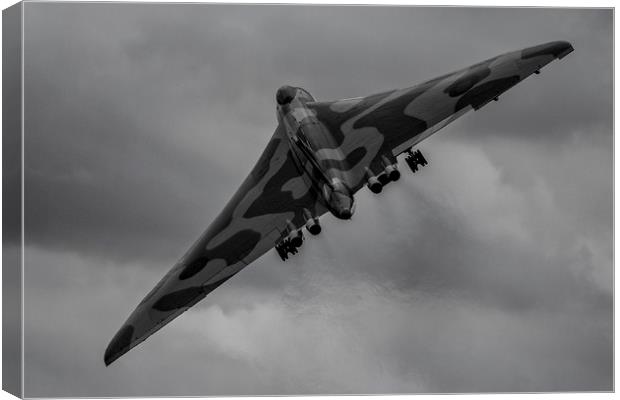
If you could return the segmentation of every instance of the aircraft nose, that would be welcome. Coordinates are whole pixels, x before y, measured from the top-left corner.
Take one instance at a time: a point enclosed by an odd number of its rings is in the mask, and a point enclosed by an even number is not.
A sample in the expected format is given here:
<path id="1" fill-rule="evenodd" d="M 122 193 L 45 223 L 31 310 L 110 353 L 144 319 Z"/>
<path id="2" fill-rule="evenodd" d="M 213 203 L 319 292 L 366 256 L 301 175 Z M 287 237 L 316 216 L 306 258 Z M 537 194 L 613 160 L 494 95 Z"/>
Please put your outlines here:
<path id="1" fill-rule="evenodd" d="M 553 42 L 545 43 L 540 45 L 527 48 L 523 50 L 522 54 L 522 58 L 525 59 L 531 58 L 543 55 L 552 55 L 553 57 L 561 59 L 574 50 L 573 46 L 569 42 L 565 41 L 555 41 Z"/>

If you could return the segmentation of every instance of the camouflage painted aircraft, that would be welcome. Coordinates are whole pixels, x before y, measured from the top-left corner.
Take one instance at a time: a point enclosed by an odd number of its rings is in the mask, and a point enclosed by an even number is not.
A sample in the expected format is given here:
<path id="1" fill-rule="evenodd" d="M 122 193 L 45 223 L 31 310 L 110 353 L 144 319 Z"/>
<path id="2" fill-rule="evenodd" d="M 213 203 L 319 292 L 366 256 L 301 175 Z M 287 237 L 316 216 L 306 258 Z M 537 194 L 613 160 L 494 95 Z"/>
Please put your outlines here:
<path id="1" fill-rule="evenodd" d="M 558 41 L 500 55 L 463 69 L 402 90 L 392 90 L 370 96 L 333 101 L 316 101 L 304 88 L 282 86 L 276 93 L 278 126 L 254 168 L 221 213 L 188 251 L 141 302 L 112 340 L 104 354 L 104 362 L 108 365 L 188 309 L 253 261 L 274 247 L 283 260 L 296 253 L 304 241 L 303 228 L 313 235 L 320 234 L 319 217 L 328 211 L 338 219 L 350 220 L 355 208 L 354 194 L 365 185 L 374 193 L 379 193 L 386 184 L 400 178 L 396 157 L 406 152 L 406 162 L 414 172 L 426 162 L 421 152 L 411 150 L 419 142 L 469 111 L 479 109 L 524 79 L 555 59 L 560 59 L 574 50 L 570 43 Z"/>

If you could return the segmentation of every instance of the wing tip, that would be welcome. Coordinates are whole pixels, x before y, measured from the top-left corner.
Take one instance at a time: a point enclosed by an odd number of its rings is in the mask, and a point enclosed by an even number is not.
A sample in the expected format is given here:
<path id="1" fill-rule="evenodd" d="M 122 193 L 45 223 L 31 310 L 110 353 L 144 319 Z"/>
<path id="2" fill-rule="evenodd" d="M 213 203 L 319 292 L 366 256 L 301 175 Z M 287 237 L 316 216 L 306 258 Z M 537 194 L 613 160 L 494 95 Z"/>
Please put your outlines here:
<path id="1" fill-rule="evenodd" d="M 180 309 L 155 323 L 151 328 L 144 332 L 137 332 L 134 326 L 130 322 L 123 325 L 110 342 L 104 354 L 104 360 L 106 367 L 144 341 L 149 337 L 201 299 L 207 294 L 200 296 L 191 303 L 185 307 Z"/>
<path id="2" fill-rule="evenodd" d="M 104 356 L 104 362 L 106 367 L 107 367 L 127 352 L 128 352 L 129 348 L 127 348 L 115 353 L 109 353 L 107 350 Z"/>
<path id="3" fill-rule="evenodd" d="M 109 344 L 104 354 L 104 361 L 107 367 L 113 362 L 128 351 L 130 350 L 132 342 L 133 334 L 135 329 L 132 325 L 126 324 L 118 331 Z"/>
<path id="4" fill-rule="evenodd" d="M 541 44 L 536 46 L 526 48 L 521 51 L 521 58 L 526 59 L 546 55 L 550 55 L 557 59 L 562 59 L 567 55 L 574 51 L 574 49 L 571 43 L 567 41 L 555 41 Z"/>
<path id="5" fill-rule="evenodd" d="M 556 42 L 559 43 L 563 48 L 563 50 L 558 53 L 557 58 L 560 59 L 564 58 L 566 56 L 574 51 L 574 47 L 573 46 L 570 42 L 566 41 L 559 41 L 561 42 Z"/>

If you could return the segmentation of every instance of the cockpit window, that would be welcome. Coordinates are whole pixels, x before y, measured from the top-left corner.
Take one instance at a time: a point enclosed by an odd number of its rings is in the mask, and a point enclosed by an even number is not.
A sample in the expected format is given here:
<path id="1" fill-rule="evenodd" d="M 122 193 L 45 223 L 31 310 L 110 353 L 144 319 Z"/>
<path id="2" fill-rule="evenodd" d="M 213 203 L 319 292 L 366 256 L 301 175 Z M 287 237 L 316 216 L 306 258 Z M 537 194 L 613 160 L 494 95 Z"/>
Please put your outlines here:
<path id="1" fill-rule="evenodd" d="M 315 100 L 311 94 L 307 91 L 302 88 L 298 88 L 298 97 L 303 100 L 312 102 L 315 101 Z"/>
<path id="2" fill-rule="evenodd" d="M 276 100 L 279 105 L 284 105 L 288 104 L 294 99 L 297 92 L 297 89 L 293 87 L 286 85 L 279 88 L 276 94 Z"/>

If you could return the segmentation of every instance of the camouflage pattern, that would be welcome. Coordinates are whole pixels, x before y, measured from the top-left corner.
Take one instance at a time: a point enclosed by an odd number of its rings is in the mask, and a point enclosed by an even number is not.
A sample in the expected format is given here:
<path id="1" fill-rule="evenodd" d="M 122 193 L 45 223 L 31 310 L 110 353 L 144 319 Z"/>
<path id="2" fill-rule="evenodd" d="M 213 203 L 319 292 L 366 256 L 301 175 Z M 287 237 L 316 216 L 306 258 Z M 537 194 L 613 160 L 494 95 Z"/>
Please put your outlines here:
<path id="1" fill-rule="evenodd" d="M 341 187 L 351 195 L 351 214 L 353 210 L 352 195 L 372 177 L 385 177 L 387 166 L 396 167 L 396 157 L 468 111 L 477 110 L 556 58 L 562 58 L 574 50 L 569 42 L 552 42 L 497 56 L 463 69 L 406 89 L 389 91 L 365 97 L 318 103 L 308 92 L 300 88 L 282 87 L 277 94 L 279 125 L 250 174 L 221 213 L 196 242 L 142 301 L 111 341 L 104 355 L 104 362 L 108 365 L 199 301 L 216 288 L 292 233 L 299 233 L 309 219 L 317 218 L 329 210 L 338 217 L 329 203 L 329 190 Z"/>

